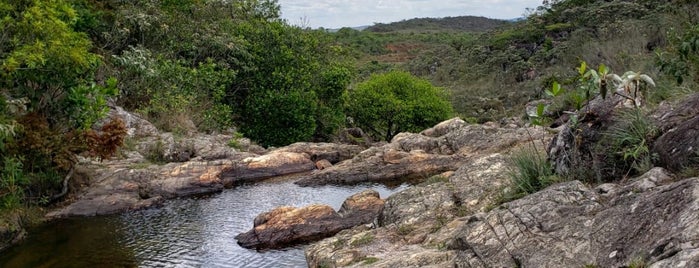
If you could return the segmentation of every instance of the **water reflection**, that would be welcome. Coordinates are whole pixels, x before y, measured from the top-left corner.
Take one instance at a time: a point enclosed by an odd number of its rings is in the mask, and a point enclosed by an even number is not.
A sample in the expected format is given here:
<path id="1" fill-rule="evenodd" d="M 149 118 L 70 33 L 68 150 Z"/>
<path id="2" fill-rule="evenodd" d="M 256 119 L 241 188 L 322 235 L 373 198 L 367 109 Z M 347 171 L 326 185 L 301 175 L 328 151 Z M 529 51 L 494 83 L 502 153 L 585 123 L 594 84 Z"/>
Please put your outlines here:
<path id="1" fill-rule="evenodd" d="M 372 188 L 380 192 L 382 198 L 408 187 L 404 184 L 391 188 L 381 185 L 362 185 L 347 187 L 327 186 L 310 188 L 296 186 L 290 180 L 282 181 L 277 180 L 251 185 L 245 185 L 205 198 L 172 200 L 161 208 L 136 211 L 115 216 L 59 221 L 32 231 L 26 242 L 3 253 L 0 259 L 0 267 L 218 267 L 306 267 L 302 246 L 290 249 L 259 252 L 242 248 L 237 245 L 234 237 L 252 227 L 252 221 L 256 215 L 282 205 L 304 206 L 316 203 L 327 204 L 337 209 L 348 196 L 364 189 Z"/>

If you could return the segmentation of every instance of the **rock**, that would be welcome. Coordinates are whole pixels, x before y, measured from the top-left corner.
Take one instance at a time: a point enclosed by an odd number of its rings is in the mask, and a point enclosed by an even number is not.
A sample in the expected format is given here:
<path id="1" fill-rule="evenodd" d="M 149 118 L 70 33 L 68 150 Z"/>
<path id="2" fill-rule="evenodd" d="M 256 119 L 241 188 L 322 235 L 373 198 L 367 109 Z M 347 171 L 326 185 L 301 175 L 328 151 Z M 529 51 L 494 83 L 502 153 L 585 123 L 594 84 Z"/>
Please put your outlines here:
<path id="1" fill-rule="evenodd" d="M 113 105 L 110 105 L 110 108 L 108 114 L 105 119 L 95 124 L 94 129 L 100 129 L 103 124 L 107 123 L 110 118 L 119 118 L 124 122 L 127 129 L 127 133 L 128 137 L 137 138 L 143 137 L 158 136 L 159 132 L 155 126 L 151 123 L 136 114 L 128 112 L 121 107 Z"/>
<path id="2" fill-rule="evenodd" d="M 626 99 L 617 95 L 611 95 L 604 99 L 599 96 L 593 99 L 577 114 L 578 120 L 571 120 L 562 127 L 547 149 L 548 158 L 556 173 L 561 176 L 572 176 L 592 181 L 608 182 L 620 178 L 629 173 L 630 163 L 623 163 L 624 159 L 617 159 L 615 155 L 606 151 L 611 145 L 601 143 L 610 142 L 603 139 L 605 131 L 615 124 L 622 124 L 626 120 L 619 120 L 619 112 L 628 108 L 622 108 Z"/>
<path id="3" fill-rule="evenodd" d="M 331 167 L 332 167 L 332 163 L 329 163 L 331 162 L 325 159 L 321 159 L 323 160 L 316 161 L 315 165 L 316 167 L 316 169 L 321 170 Z"/>
<path id="4" fill-rule="evenodd" d="M 275 150 L 275 152 L 285 152 L 304 153 L 308 155 L 312 161 L 327 160 L 333 164 L 345 160 L 350 159 L 365 149 L 363 147 L 356 145 L 329 143 L 316 143 L 298 142 Z"/>
<path id="5" fill-rule="evenodd" d="M 174 163 L 161 166 L 154 165 L 140 168 L 135 166 L 126 167 L 118 165 L 109 166 L 102 168 L 91 166 L 96 164 L 83 163 L 74 176 L 88 177 L 90 185 L 83 193 L 76 193 L 76 201 L 47 214 L 47 218 L 60 218 L 74 216 L 87 216 L 104 215 L 145 208 L 161 204 L 166 199 L 219 192 L 225 187 L 221 178 L 221 172 L 234 164 L 235 160 L 216 160 L 218 161 Z"/>
<path id="6" fill-rule="evenodd" d="M 423 130 L 420 134 L 425 136 L 432 137 L 439 137 L 443 136 L 452 131 L 463 127 L 468 124 L 463 120 L 457 117 L 442 122 L 429 129 Z"/>
<path id="7" fill-rule="evenodd" d="M 351 227 L 372 222 L 384 208 L 385 200 L 381 200 L 379 193 L 374 190 L 366 190 L 351 196 L 344 201 L 338 213 L 343 219 L 344 225 Z"/>
<path id="8" fill-rule="evenodd" d="M 281 151 L 275 151 L 261 156 L 248 157 L 223 171 L 222 176 L 226 184 L 236 184 L 254 181 L 278 176 L 310 171 L 315 168 L 315 163 L 311 161 L 310 157 L 306 154 Z"/>
<path id="9" fill-rule="evenodd" d="M 432 129 L 422 132 L 429 135 L 406 133 L 400 133 L 394 137 L 391 143 L 378 147 L 373 147 L 363 151 L 350 159 L 336 164 L 329 168 L 318 170 L 296 182 L 298 185 L 305 186 L 331 184 L 354 184 L 364 182 L 390 182 L 416 178 L 426 178 L 447 171 L 453 171 L 463 164 L 468 155 L 498 151 L 503 150 L 534 139 L 547 139 L 547 135 L 542 128 L 501 128 L 496 126 L 474 125 L 468 125 L 458 118 L 449 120 L 439 124 Z"/>
<path id="10" fill-rule="evenodd" d="M 433 237 L 434 233 L 456 218 L 485 210 L 509 182 L 506 175 L 508 163 L 504 155 L 496 153 L 470 156 L 463 161 L 464 165 L 454 171 L 439 175 L 444 177 L 429 183 L 423 183 L 394 194 L 387 198 L 383 211 L 379 214 L 377 229 L 365 229 L 360 227 L 338 233 L 335 237 L 326 239 L 310 245 L 305 251 L 309 267 L 329 267 L 353 264 L 361 265 L 363 259 L 370 257 L 380 259 L 371 267 L 441 267 L 450 266 L 449 260 L 453 259 L 454 253 L 436 249 L 438 245 L 444 245 L 444 238 L 440 241 Z M 362 237 L 373 237 L 372 242 L 362 245 L 342 241 L 351 241 Z"/>
<path id="11" fill-rule="evenodd" d="M 346 128 L 341 130 L 335 142 L 342 144 L 346 144 L 357 145 L 364 147 L 368 147 L 372 145 L 372 140 L 362 129 L 358 128 Z"/>
<path id="12" fill-rule="evenodd" d="M 652 152 L 658 155 L 658 162 L 664 167 L 676 172 L 679 172 L 686 168 L 699 168 L 699 94 L 693 94 L 679 104 L 673 109 L 665 111 L 661 110 L 652 116 L 656 118 L 659 129 L 664 133 L 653 143 Z"/>
<path id="13" fill-rule="evenodd" d="M 624 185 L 604 184 L 592 189 L 577 181 L 564 182 L 517 200 L 503 204 L 491 211 L 479 210 L 446 221 L 438 228 L 425 232 L 421 226 L 430 224 L 434 220 L 420 219 L 410 226 L 406 220 L 422 211 L 404 211 L 390 221 L 384 221 L 379 229 L 356 228 L 340 232 L 335 237 L 322 240 L 308 247 L 305 253 L 310 267 L 338 267 L 343 266 L 362 267 L 364 258 L 374 258 L 373 267 L 582 267 L 589 265 L 600 267 L 625 267 L 638 260 L 648 267 L 696 267 L 699 263 L 699 198 L 699 177 L 674 181 L 663 168 L 656 168 Z M 420 203 L 426 194 L 446 193 L 439 183 L 422 187 L 422 194 L 412 194 L 413 198 L 390 197 L 381 216 L 387 219 L 387 213 L 396 214 L 395 205 L 407 207 L 411 203 Z M 370 243 L 359 245 L 346 242 L 357 237 L 374 237 Z M 423 237 L 419 241 L 413 237 Z"/>
<path id="14" fill-rule="evenodd" d="M 339 212 L 335 212 L 329 205 L 313 205 L 302 208 L 280 207 L 272 211 L 263 213 L 256 217 L 254 221 L 254 228 L 246 233 L 239 234 L 236 238 L 238 244 L 245 248 L 262 249 L 280 248 L 302 243 L 312 242 L 335 234 L 341 230 L 372 222 L 376 217 L 383 207 L 384 201 L 379 198 L 378 192 L 371 190 L 367 190 L 352 196 L 345 200 Z"/>

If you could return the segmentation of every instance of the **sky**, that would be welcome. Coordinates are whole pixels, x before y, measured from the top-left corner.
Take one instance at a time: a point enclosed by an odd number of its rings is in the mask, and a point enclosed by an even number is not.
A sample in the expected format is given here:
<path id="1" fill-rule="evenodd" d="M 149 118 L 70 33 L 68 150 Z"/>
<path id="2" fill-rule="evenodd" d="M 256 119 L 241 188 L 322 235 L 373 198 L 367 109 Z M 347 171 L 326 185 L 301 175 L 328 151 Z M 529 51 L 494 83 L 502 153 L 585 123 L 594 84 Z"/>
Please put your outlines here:
<path id="1" fill-rule="evenodd" d="M 290 24 L 315 28 L 322 27 L 329 29 L 362 26 L 399 21 L 407 19 L 428 17 L 437 18 L 470 15 L 501 19 L 509 19 L 521 17 L 527 7 L 534 8 L 541 4 L 543 0 L 278 0 L 281 6 L 282 18 L 286 19 Z"/>

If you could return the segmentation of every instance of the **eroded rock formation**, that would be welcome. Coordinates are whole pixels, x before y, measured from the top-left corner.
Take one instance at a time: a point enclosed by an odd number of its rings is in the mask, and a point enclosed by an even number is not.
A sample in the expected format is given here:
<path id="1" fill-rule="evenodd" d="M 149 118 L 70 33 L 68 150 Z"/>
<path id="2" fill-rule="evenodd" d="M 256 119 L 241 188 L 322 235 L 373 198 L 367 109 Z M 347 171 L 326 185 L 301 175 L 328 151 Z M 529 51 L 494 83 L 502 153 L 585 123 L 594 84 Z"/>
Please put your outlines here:
<path id="1" fill-rule="evenodd" d="M 254 221 L 254 228 L 235 237 L 239 245 L 247 248 L 260 249 L 280 248 L 314 241 L 333 235 L 342 230 L 372 222 L 383 208 L 384 200 L 380 199 L 379 193 L 373 190 L 366 190 L 350 197 L 344 201 L 340 210 L 336 212 L 332 207 L 325 205 L 313 205 L 301 208 L 287 207 L 280 207 L 268 212 L 263 213 L 257 216 Z"/>

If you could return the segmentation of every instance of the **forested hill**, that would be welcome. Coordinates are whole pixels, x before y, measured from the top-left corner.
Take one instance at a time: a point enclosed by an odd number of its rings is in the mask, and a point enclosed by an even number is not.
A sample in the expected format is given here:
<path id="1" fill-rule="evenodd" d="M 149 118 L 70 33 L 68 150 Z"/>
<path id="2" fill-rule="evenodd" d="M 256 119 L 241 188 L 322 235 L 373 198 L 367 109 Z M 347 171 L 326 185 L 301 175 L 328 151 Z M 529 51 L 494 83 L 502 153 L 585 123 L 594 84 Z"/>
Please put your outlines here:
<path id="1" fill-rule="evenodd" d="M 507 21 L 475 16 L 459 16 L 455 17 L 435 18 L 416 18 L 385 24 L 381 22 L 367 28 L 366 31 L 377 32 L 417 32 L 440 31 L 454 31 L 477 32 L 481 32 L 488 31 L 508 23 Z"/>

